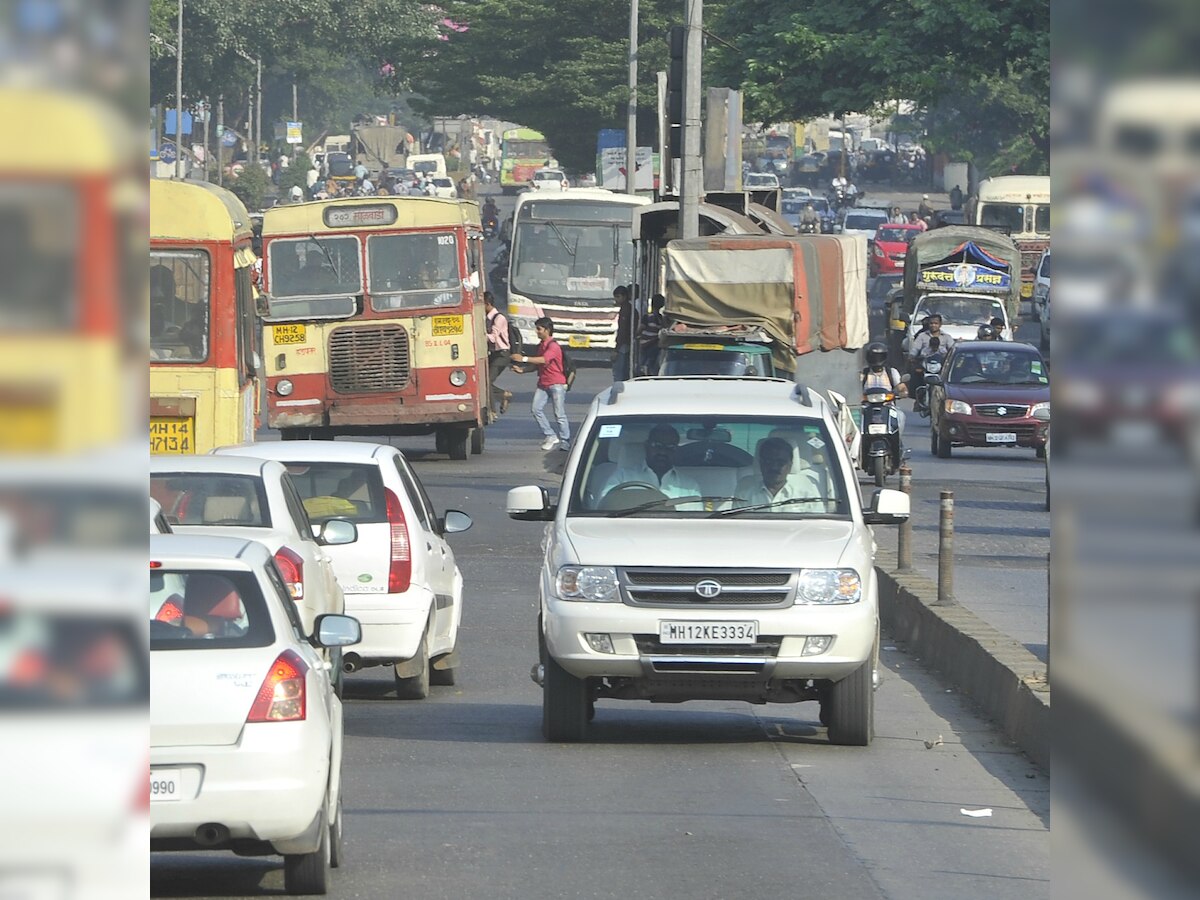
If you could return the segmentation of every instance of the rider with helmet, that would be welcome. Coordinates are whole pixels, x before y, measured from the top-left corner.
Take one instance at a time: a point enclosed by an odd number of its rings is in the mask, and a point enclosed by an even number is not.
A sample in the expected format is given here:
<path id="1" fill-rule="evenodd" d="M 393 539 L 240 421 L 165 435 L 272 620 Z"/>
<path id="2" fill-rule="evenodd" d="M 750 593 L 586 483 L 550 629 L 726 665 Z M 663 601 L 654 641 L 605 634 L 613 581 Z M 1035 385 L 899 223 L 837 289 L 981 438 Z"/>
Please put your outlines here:
<path id="1" fill-rule="evenodd" d="M 976 339 L 980 341 L 997 341 L 1001 339 L 993 327 L 989 324 L 984 324 L 979 326 L 977 332 Z"/>
<path id="2" fill-rule="evenodd" d="M 862 371 L 861 380 L 864 395 L 869 389 L 884 388 L 894 394 L 897 399 L 907 397 L 908 393 L 907 385 L 902 381 L 900 373 L 893 367 L 887 366 L 888 348 L 883 342 L 875 341 L 868 344 L 865 350 L 866 367 Z M 897 416 L 901 445 L 902 447 L 905 422 L 905 413 L 893 403 Z"/>

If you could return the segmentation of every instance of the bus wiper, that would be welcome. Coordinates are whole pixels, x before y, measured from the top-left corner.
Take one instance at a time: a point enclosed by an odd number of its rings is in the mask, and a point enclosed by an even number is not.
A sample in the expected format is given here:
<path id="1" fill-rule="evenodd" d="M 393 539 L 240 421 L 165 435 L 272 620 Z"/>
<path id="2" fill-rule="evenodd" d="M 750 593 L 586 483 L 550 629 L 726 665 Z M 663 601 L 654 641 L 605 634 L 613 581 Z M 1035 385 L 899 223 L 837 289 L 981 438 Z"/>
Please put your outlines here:
<path id="1" fill-rule="evenodd" d="M 330 253 L 324 243 L 314 234 L 309 234 L 307 237 L 320 248 L 336 279 L 340 282 L 341 277 L 339 268 L 335 263 Z"/>
<path id="2" fill-rule="evenodd" d="M 570 255 L 573 260 L 576 255 L 576 248 L 573 248 L 568 242 L 555 222 L 551 221 L 547 222 L 564 247 Z"/>

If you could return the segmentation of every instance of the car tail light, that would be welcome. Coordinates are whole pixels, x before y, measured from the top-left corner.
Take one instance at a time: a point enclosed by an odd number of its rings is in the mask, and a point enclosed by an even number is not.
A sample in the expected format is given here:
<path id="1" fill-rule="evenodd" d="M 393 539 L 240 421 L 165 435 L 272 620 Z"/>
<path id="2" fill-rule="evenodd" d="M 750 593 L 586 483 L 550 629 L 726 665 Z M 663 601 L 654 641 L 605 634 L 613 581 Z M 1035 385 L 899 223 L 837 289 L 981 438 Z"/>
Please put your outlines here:
<path id="1" fill-rule="evenodd" d="M 409 535 L 402 506 L 398 497 L 392 490 L 386 490 L 386 512 L 390 528 L 390 550 L 388 580 L 388 593 L 397 593 L 407 591 L 411 585 L 412 565 Z"/>
<path id="2" fill-rule="evenodd" d="M 286 650 L 276 658 L 262 684 L 254 701 L 246 721 L 252 723 L 305 720 L 306 716 L 306 674 L 309 668 L 294 651 Z"/>
<path id="3" fill-rule="evenodd" d="M 284 545 L 275 554 L 275 561 L 286 584 L 293 600 L 302 600 L 304 596 L 303 571 L 303 559 L 294 551 Z"/>

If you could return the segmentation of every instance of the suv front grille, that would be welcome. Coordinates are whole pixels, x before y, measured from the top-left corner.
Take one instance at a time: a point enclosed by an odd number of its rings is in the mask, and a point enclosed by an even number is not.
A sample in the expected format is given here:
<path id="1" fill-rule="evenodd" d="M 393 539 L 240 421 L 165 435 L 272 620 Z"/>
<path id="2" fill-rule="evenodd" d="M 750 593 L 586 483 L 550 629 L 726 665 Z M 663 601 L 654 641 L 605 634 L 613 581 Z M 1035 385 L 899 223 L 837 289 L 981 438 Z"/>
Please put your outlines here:
<path id="1" fill-rule="evenodd" d="M 335 329 L 330 335 L 328 344 L 330 378 L 333 389 L 342 393 L 398 391 L 408 386 L 410 366 L 409 339 L 406 329 L 398 325 L 387 325 L 379 327 L 347 327 Z"/>
<path id="2" fill-rule="evenodd" d="M 645 656 L 719 657 L 757 658 L 772 659 L 777 658 L 782 642 L 782 637 L 760 636 L 758 643 L 750 644 L 696 645 L 690 644 L 662 644 L 657 635 L 647 634 L 635 634 L 634 636 L 640 655 Z"/>
<path id="3" fill-rule="evenodd" d="M 785 570 L 753 570 L 625 568 L 618 571 L 623 603 L 637 607 L 747 608 L 782 608 L 794 605 L 796 573 Z"/>

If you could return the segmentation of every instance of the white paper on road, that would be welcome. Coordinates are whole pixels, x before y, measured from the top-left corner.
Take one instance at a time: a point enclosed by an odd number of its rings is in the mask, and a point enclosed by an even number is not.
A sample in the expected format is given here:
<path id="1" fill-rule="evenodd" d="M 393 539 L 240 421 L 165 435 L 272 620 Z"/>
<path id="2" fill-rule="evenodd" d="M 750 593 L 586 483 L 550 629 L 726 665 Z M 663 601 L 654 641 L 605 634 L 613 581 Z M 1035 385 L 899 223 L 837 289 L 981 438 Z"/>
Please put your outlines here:
<path id="1" fill-rule="evenodd" d="M 993 812 L 992 808 L 987 808 L 972 810 L 963 808 L 959 810 L 963 815 L 976 818 L 991 817 Z"/>

